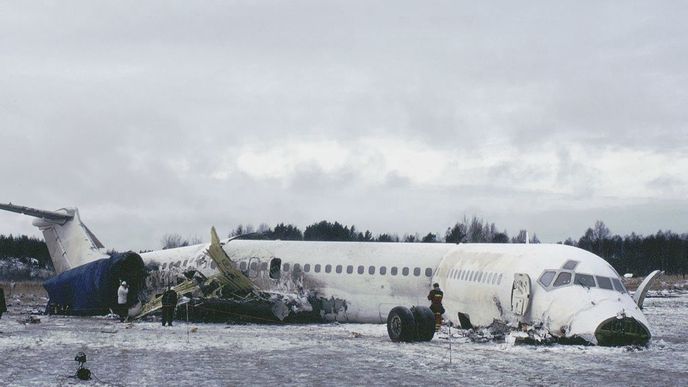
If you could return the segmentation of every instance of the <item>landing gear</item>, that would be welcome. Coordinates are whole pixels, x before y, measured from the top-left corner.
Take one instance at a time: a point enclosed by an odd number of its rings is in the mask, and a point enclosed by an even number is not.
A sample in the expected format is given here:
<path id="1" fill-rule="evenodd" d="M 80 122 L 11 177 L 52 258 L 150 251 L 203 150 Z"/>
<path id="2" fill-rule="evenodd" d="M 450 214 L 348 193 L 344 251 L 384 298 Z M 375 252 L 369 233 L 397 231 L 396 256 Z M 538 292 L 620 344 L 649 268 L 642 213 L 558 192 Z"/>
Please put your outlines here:
<path id="1" fill-rule="evenodd" d="M 387 320 L 387 329 L 390 339 L 395 342 L 429 341 L 433 338 L 435 331 L 435 317 L 433 312 L 427 307 L 417 306 L 410 309 L 402 306 L 397 306 L 390 311 Z"/>

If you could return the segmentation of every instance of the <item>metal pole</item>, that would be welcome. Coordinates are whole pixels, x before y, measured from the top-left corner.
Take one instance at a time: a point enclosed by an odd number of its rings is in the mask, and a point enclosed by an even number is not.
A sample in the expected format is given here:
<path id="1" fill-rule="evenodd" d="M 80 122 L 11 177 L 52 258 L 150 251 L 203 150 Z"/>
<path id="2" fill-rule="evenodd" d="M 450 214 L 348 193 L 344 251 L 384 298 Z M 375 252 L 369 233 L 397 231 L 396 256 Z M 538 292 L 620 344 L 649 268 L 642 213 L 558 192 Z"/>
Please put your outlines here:
<path id="1" fill-rule="evenodd" d="M 449 323 L 448 327 L 449 343 L 450 360 L 450 364 L 452 364 L 452 349 L 451 332 L 451 326 Z"/>

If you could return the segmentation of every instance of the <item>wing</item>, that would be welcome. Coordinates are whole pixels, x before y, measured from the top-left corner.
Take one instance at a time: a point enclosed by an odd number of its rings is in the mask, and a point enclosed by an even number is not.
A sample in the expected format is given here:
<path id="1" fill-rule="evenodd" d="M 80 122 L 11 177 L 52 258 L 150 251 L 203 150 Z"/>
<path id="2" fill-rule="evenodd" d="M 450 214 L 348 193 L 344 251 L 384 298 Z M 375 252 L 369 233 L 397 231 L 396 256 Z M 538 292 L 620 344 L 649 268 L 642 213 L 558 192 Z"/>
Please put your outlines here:
<path id="1" fill-rule="evenodd" d="M 211 243 L 206 253 L 218 267 L 220 273 L 207 277 L 200 278 L 196 277 L 183 282 L 172 288 L 178 294 L 195 293 L 199 291 L 206 297 L 215 298 L 222 296 L 244 296 L 259 291 L 258 287 L 236 267 L 224 251 L 214 227 L 211 227 Z M 139 319 L 162 308 L 162 295 L 151 300 L 143 306 L 140 312 L 135 318 Z M 237 237 L 229 239 L 228 243 Z"/>
<path id="2" fill-rule="evenodd" d="M 251 292 L 258 289 L 254 283 L 239 270 L 236 267 L 223 249 L 218 236 L 214 227 L 211 227 L 211 243 L 208 249 L 208 254 L 217 265 L 226 283 L 224 286 L 226 293 L 228 291 L 235 294 L 239 294 Z M 236 238 L 229 239 L 227 243 L 230 242 Z"/>

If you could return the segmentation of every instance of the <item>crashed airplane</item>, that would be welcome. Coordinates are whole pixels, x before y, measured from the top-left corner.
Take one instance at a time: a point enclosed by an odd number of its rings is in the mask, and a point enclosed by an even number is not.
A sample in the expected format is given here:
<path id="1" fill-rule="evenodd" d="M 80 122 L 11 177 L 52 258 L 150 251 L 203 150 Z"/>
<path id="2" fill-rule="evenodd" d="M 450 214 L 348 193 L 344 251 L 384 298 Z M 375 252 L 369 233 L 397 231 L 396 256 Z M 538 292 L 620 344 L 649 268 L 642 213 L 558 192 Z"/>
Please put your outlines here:
<path id="1" fill-rule="evenodd" d="M 121 279 L 130 284 L 129 315 L 136 319 L 160 309 L 160 294 L 169 285 L 185 297 L 187 317 L 202 321 L 305 322 L 324 321 L 385 323 L 391 339 L 397 341 L 431 340 L 434 333 L 434 317 L 426 305 L 426 296 L 431 284 L 437 281 L 444 291 L 445 316 L 453 326 L 464 328 L 483 327 L 500 324 L 522 332 L 534 332 L 535 339 L 598 345 L 645 345 L 651 338 L 648 322 L 641 310 L 643 297 L 652 280 L 645 281 L 637 291 L 635 301 L 624 287 L 617 272 L 602 258 L 578 248 L 555 244 L 440 244 L 283 241 L 220 239 L 212 228 L 210 243 L 138 254 L 133 252 L 108 255 L 103 245 L 82 221 L 76 208 L 47 211 L 10 204 L 0 204 L 1 209 L 35 217 L 33 224 L 43 232 L 57 275 L 43 284 L 49 295 L 48 312 L 81 315 L 106 315 L 116 304 L 116 290 Z M 658 271 L 648 278 L 656 278 Z"/>

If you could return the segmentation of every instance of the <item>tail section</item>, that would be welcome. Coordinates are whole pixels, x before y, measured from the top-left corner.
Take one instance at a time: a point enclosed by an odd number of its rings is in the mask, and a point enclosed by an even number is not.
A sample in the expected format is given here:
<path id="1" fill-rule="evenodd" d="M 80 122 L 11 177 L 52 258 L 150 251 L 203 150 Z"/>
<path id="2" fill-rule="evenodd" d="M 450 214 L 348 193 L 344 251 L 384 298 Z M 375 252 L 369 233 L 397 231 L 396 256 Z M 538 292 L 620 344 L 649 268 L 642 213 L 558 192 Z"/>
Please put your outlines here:
<path id="1" fill-rule="evenodd" d="M 81 220 L 77 208 L 65 208 L 54 211 L 48 211 L 11 204 L 0 204 L 0 209 L 28 215 L 37 218 L 31 223 L 42 231 L 55 269 L 58 274 L 82 265 L 108 256 L 103 245 Z"/>

